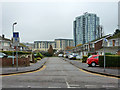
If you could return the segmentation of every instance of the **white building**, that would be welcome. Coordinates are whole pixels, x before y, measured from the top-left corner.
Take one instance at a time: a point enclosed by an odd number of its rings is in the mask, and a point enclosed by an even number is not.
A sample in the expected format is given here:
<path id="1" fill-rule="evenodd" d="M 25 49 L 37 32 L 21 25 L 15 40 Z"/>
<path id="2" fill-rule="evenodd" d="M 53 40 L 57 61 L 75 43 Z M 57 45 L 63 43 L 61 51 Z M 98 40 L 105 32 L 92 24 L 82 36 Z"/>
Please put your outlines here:
<path id="1" fill-rule="evenodd" d="M 12 50 L 11 45 L 11 40 L 4 37 L 4 35 L 0 36 L 0 51 L 4 50 L 2 51 L 8 51 Z"/>

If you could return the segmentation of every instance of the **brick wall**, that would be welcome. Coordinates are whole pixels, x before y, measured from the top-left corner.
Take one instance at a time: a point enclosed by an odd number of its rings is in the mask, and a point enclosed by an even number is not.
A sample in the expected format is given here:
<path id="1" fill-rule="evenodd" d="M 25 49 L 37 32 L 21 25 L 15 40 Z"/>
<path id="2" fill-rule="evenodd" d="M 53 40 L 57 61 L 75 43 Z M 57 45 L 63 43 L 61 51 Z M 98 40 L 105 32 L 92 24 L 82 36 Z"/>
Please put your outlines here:
<path id="1" fill-rule="evenodd" d="M 95 43 L 95 51 L 101 49 L 102 47 L 102 42 L 103 40 L 98 41 L 100 42 Z"/>
<path id="2" fill-rule="evenodd" d="M 0 66 L 4 66 L 2 67 L 8 66 L 12 66 L 12 58 L 0 58 Z M 30 64 L 29 58 L 18 58 L 18 66 L 29 66 Z M 16 57 L 14 60 L 14 66 L 16 66 Z"/>

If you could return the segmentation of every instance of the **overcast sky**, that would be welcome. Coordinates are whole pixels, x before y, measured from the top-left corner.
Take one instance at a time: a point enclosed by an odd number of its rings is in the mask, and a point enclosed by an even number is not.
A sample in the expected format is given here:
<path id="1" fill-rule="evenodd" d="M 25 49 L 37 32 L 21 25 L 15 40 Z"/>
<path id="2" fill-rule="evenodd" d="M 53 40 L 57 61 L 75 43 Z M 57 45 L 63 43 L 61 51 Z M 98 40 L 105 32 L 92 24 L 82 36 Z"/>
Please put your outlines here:
<path id="1" fill-rule="evenodd" d="M 37 40 L 53 40 L 59 38 L 73 38 L 73 22 L 77 16 L 83 15 L 84 12 L 88 12 L 97 14 L 98 17 L 100 17 L 100 24 L 103 25 L 105 34 L 113 33 L 116 28 L 117 28 L 118 22 L 118 3 L 116 2 L 27 2 L 19 3 L 21 2 L 16 3 L 12 2 L 5 2 L 7 3 L 2 3 L 2 32 L 7 38 L 11 38 L 12 36 L 12 24 L 15 22 L 19 23 L 15 26 L 15 31 L 19 31 L 20 35 L 20 41 L 23 42 L 33 42 Z"/>

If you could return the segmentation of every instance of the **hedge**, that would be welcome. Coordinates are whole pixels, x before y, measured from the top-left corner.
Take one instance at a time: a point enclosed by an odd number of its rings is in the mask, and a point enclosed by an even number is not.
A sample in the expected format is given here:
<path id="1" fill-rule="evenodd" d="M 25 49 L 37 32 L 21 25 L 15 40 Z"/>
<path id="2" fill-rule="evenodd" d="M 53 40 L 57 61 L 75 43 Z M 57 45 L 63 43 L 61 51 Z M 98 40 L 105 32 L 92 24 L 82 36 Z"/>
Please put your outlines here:
<path id="1" fill-rule="evenodd" d="M 83 56 L 82 61 L 82 63 L 86 63 L 88 56 Z"/>
<path id="2" fill-rule="evenodd" d="M 120 55 L 107 55 L 105 56 L 106 60 L 106 67 L 120 67 Z M 99 63 L 100 67 L 104 67 L 104 56 L 99 56 Z"/>
<path id="3" fill-rule="evenodd" d="M 52 57 L 53 55 L 47 52 L 43 54 L 44 56 L 48 57 Z"/>
<path id="4" fill-rule="evenodd" d="M 12 55 L 13 51 L 0 51 L 0 52 L 4 53 L 8 55 Z M 27 54 L 31 54 L 31 52 L 19 51 L 18 52 L 19 55 Z M 14 55 L 16 55 L 16 51 L 14 51 Z"/>

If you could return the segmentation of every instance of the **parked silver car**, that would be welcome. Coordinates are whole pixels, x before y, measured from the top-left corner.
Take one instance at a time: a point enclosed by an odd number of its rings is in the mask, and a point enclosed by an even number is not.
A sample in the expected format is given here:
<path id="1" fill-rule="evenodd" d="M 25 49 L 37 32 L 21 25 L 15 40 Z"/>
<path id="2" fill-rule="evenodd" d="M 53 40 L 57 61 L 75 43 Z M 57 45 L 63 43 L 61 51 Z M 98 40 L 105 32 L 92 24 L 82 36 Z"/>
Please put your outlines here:
<path id="1" fill-rule="evenodd" d="M 3 57 L 10 58 L 15 58 L 15 56 L 9 56 L 4 53 L 1 53 L 0 51 L 0 58 L 5 58 Z"/>
<path id="2" fill-rule="evenodd" d="M 63 54 L 59 54 L 58 57 L 63 57 Z"/>
<path id="3" fill-rule="evenodd" d="M 7 55 L 3 53 L 0 52 L 0 58 L 7 57 Z"/>

